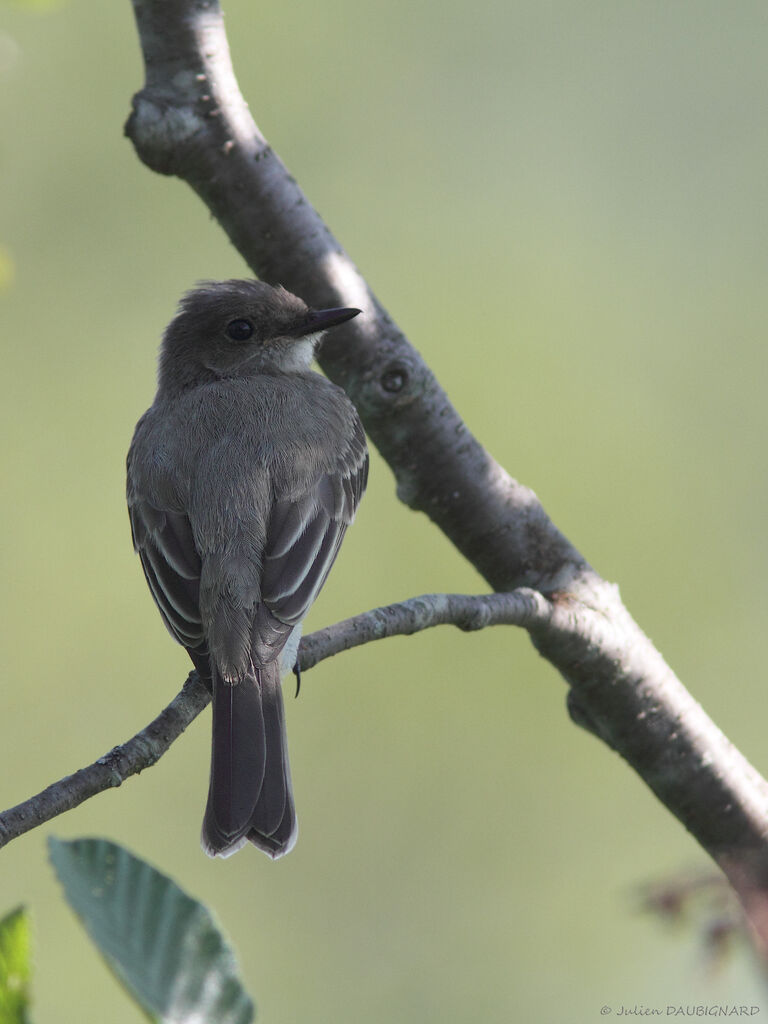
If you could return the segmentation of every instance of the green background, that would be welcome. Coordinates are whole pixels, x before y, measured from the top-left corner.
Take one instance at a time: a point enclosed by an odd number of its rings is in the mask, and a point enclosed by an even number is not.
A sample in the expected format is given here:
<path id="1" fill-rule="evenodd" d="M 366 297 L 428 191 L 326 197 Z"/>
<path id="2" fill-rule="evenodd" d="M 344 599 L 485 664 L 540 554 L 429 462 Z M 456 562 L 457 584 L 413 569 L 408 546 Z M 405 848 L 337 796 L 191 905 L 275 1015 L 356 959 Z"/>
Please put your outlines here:
<path id="1" fill-rule="evenodd" d="M 759 769 L 768 770 L 764 654 L 766 626 L 766 325 L 768 321 L 768 16 L 764 2 L 500 0 L 330 0 L 263 5 L 231 0 L 226 16 L 239 81 L 259 125 L 433 369 L 476 434 L 511 473 L 536 490 L 553 519 L 604 576 L 619 583 L 626 604 L 694 694 Z M 295 852 L 276 865 L 250 849 L 225 862 L 209 862 L 197 845 L 208 774 L 208 716 L 193 725 L 156 767 L 0 852 L 0 914 L 24 900 L 34 911 L 37 948 L 36 1019 L 133 1022 L 138 1013 L 110 978 L 60 898 L 46 861 L 44 836 L 106 835 L 151 861 L 213 907 L 237 949 L 263 1022 L 590 1022 L 606 1007 L 768 1003 L 748 952 L 710 973 L 696 927 L 672 930 L 637 912 L 636 884 L 680 869 L 705 870 L 709 862 L 623 762 L 566 719 L 564 684 L 519 631 L 500 629 L 467 636 L 447 628 L 354 651 L 312 670 L 287 714 L 301 833 Z M 3 245 L 0 554 L 0 807 L 14 804 L 129 737 L 175 694 L 189 666 L 162 626 L 132 552 L 124 503 L 124 457 L 135 421 L 153 397 L 157 341 L 180 293 L 198 278 L 245 275 L 246 269 L 197 198 L 180 182 L 155 176 L 139 163 L 121 129 L 143 74 L 129 2 L 75 0 L 65 5 L 0 7 L 0 241 Z M 484 590 L 484 584 L 425 519 L 397 504 L 390 470 L 374 456 L 369 493 L 308 628 L 420 592 Z"/>

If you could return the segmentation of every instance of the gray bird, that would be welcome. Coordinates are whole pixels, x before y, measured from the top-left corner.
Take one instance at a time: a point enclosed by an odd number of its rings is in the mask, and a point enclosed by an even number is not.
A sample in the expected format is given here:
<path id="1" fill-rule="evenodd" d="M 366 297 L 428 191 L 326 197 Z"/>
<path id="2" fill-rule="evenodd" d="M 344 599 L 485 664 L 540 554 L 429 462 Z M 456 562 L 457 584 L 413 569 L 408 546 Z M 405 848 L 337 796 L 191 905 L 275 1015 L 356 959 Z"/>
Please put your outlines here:
<path id="1" fill-rule="evenodd" d="M 201 841 L 208 855 L 228 856 L 249 840 L 273 858 L 286 854 L 296 842 L 297 829 L 286 744 L 281 676 L 295 665 L 302 622 L 325 580 L 366 486 L 368 457 L 364 432 L 356 410 L 341 389 L 309 368 L 322 332 L 359 314 L 357 309 L 314 310 L 288 291 L 255 281 L 205 282 L 184 296 L 162 339 L 156 399 L 137 425 L 128 456 L 127 497 L 134 545 L 164 622 L 212 690 L 213 726 L 210 783 Z"/>

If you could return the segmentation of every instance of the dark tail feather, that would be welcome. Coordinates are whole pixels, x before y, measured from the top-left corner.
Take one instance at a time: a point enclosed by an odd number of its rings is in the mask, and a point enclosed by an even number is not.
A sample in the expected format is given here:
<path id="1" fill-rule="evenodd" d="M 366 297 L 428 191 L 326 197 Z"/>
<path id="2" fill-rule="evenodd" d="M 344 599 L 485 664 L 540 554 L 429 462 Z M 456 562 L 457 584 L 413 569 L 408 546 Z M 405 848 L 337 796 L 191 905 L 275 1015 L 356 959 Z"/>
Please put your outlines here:
<path id="1" fill-rule="evenodd" d="M 202 846 L 209 855 L 227 856 L 239 849 L 247 839 L 274 858 L 288 852 L 295 842 L 296 830 L 288 762 L 279 668 L 276 662 L 257 670 L 256 674 L 235 685 L 227 684 L 214 673 L 213 688 L 213 725 L 211 771 L 208 801 L 202 829 Z"/>
<path id="2" fill-rule="evenodd" d="M 297 824 L 294 807 L 287 746 L 283 700 L 279 667 L 276 661 L 261 670 L 262 698 L 266 744 L 266 764 L 262 789 L 251 819 L 251 829 L 246 836 L 250 841 L 274 858 L 281 856 L 291 850 L 297 838 Z"/>

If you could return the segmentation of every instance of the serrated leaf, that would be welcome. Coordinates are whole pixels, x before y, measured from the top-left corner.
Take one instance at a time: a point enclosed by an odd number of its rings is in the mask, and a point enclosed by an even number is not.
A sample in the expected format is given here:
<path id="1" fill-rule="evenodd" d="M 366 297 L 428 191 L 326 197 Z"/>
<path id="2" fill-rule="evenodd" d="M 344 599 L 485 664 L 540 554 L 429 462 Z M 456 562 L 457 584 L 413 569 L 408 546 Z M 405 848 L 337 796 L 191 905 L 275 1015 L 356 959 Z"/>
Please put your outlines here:
<path id="1" fill-rule="evenodd" d="M 187 1022 L 218 1024 L 250 1024 L 254 1016 L 253 1003 L 241 984 L 234 954 L 206 908 L 184 892 L 172 880 L 120 846 L 102 839 L 82 839 L 69 842 L 49 839 L 50 857 L 69 903 L 115 974 L 148 1013 L 167 1024 Z"/>
<path id="2" fill-rule="evenodd" d="M 31 975 L 31 932 L 29 918 L 24 907 L 19 907 L 0 920 L 0 1024 L 29 1024 L 28 1011 L 30 999 L 29 986 Z"/>

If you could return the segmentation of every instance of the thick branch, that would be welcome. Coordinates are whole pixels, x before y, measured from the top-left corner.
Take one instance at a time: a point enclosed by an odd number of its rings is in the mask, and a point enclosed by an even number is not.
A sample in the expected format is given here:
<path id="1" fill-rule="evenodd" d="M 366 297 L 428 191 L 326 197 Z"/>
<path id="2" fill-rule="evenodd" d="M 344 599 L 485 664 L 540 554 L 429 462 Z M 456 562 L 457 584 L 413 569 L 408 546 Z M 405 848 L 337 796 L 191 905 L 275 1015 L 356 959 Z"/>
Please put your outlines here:
<path id="1" fill-rule="evenodd" d="M 116 747 L 90 765 L 54 783 L 38 794 L 0 814 L 0 847 L 106 790 L 118 787 L 130 777 L 153 765 L 210 702 L 210 694 L 195 672 L 191 672 L 179 694 L 152 722 L 124 744 Z M 474 630 L 493 625 L 526 625 L 546 614 L 546 602 L 535 592 L 521 591 L 517 593 L 480 596 L 434 594 L 417 597 L 401 603 L 371 610 L 309 635 L 302 640 L 299 656 L 299 668 L 303 671 L 340 652 L 371 641 L 397 635 L 408 635 L 437 625 L 452 624 L 464 630 Z"/>
<path id="2" fill-rule="evenodd" d="M 533 492 L 510 478 L 470 434 L 418 353 L 400 333 L 256 127 L 236 85 L 217 0 L 133 0 L 146 66 L 146 84 L 136 96 L 126 130 L 141 157 L 152 169 L 181 177 L 200 195 L 259 278 L 281 283 L 314 304 L 359 306 L 367 314 L 349 323 L 323 351 L 321 364 L 330 377 L 344 386 L 360 410 L 367 431 L 395 473 L 400 499 L 427 513 L 497 591 L 531 586 L 548 599 L 549 614 L 530 628 L 537 649 L 557 667 L 572 687 L 571 712 L 632 764 L 660 798 L 734 878 L 733 863 L 749 864 L 749 877 L 768 875 L 768 786 L 729 743 L 688 694 L 623 607 L 616 588 L 602 581 L 547 517 Z"/>

